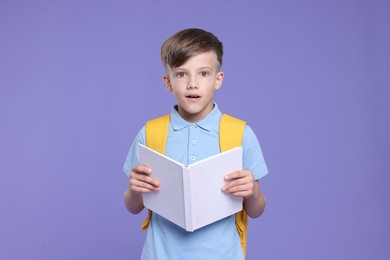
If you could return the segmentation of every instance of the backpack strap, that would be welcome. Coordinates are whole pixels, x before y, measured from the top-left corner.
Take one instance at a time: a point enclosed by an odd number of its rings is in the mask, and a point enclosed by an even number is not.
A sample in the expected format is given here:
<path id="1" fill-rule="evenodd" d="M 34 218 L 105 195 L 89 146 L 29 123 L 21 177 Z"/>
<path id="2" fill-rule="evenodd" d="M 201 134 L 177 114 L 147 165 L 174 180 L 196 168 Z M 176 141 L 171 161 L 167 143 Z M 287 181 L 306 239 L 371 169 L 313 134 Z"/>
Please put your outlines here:
<path id="1" fill-rule="evenodd" d="M 242 146 L 242 140 L 246 123 L 246 122 L 223 113 L 220 123 L 220 131 L 219 135 L 220 147 L 220 151 L 223 152 L 237 147 Z M 169 114 L 152 120 L 147 122 L 145 127 L 146 137 L 146 145 L 150 148 L 162 154 L 165 154 L 166 141 L 168 136 L 169 120 Z M 236 213 L 236 226 L 240 239 L 244 255 L 246 255 L 246 242 L 248 218 L 244 210 Z M 142 224 L 142 230 L 146 230 L 149 226 L 152 215 L 152 211 L 148 210 L 148 215 Z"/>
<path id="2" fill-rule="evenodd" d="M 162 154 L 165 154 L 165 150 L 166 142 L 168 134 L 168 129 L 170 116 L 169 117 L 169 114 L 166 115 L 147 122 L 145 127 L 146 137 L 146 146 Z"/>
<path id="3" fill-rule="evenodd" d="M 220 152 L 224 152 L 231 149 L 242 146 L 242 140 L 246 123 L 246 122 L 223 113 L 220 123 L 219 135 L 220 143 Z"/>
<path id="4" fill-rule="evenodd" d="M 246 122 L 236 118 L 230 116 L 224 113 L 221 119 L 219 135 L 220 141 L 220 151 L 223 152 L 232 149 L 236 147 L 242 146 L 242 141 Z M 244 209 L 236 214 L 236 226 L 240 239 L 242 248 L 245 256 L 246 254 L 246 244 L 248 221 L 248 217 Z"/>

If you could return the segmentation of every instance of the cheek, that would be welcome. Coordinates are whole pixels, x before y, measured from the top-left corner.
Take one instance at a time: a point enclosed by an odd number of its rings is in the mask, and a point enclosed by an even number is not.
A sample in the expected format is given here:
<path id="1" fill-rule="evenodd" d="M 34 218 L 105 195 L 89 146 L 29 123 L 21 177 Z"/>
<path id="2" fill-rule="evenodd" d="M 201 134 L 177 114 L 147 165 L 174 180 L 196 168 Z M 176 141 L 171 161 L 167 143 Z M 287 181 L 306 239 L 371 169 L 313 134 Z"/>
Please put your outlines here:
<path id="1" fill-rule="evenodd" d="M 175 90 L 176 91 L 178 91 L 183 88 L 184 85 L 185 87 L 185 84 L 183 80 L 179 80 L 175 79 L 176 80 L 172 80 L 171 83 L 171 88 Z"/>
<path id="2" fill-rule="evenodd" d="M 173 88 L 171 92 L 172 92 L 175 97 L 178 98 L 181 96 L 182 96 L 182 92 L 179 90 L 181 89 Z"/>
<path id="3" fill-rule="evenodd" d="M 207 83 L 214 87 L 217 85 L 218 81 L 216 78 L 211 78 L 213 79 L 209 79 L 209 83 Z"/>

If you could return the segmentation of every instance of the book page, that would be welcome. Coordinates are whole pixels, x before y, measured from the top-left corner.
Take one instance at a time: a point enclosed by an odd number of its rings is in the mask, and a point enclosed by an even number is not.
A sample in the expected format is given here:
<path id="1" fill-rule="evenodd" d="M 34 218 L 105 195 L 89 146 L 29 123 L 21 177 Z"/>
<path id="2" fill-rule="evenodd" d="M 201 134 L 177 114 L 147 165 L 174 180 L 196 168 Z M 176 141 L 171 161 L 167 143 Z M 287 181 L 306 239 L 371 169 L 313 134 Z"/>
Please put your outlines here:
<path id="1" fill-rule="evenodd" d="M 149 167 L 152 171 L 152 177 L 156 178 L 160 183 L 160 191 L 154 192 L 143 193 L 144 206 L 185 229 L 185 215 L 182 170 L 183 165 L 143 145 L 139 144 L 139 152 L 140 164 Z"/>
<path id="2" fill-rule="evenodd" d="M 242 169 L 242 148 L 240 147 L 216 155 L 203 160 L 189 166 L 191 183 L 192 217 L 193 223 L 192 227 L 194 230 L 236 213 L 237 212 L 242 210 L 242 197 L 235 197 L 222 191 L 222 187 L 226 183 L 224 179 L 225 175 L 234 171 Z"/>

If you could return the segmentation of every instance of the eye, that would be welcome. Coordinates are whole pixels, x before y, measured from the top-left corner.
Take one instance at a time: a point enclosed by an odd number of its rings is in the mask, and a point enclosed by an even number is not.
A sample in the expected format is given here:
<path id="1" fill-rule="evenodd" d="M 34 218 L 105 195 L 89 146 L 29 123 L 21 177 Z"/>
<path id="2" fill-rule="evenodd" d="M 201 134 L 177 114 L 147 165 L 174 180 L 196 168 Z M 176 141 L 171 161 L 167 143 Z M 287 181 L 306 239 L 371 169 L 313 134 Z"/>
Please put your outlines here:
<path id="1" fill-rule="evenodd" d="M 209 76 L 209 72 L 205 71 L 201 71 L 203 72 L 200 72 L 200 74 L 202 77 L 206 77 Z"/>
<path id="2" fill-rule="evenodd" d="M 184 77 L 185 73 L 183 72 L 178 72 L 174 75 L 178 78 L 180 78 Z"/>

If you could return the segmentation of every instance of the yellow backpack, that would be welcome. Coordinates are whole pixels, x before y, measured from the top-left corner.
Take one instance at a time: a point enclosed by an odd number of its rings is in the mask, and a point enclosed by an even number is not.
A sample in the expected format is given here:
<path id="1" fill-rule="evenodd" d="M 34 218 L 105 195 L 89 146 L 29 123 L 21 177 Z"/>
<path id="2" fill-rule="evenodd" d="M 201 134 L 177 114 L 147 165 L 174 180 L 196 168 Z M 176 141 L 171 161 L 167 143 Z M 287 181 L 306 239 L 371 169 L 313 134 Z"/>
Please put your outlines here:
<path id="1" fill-rule="evenodd" d="M 219 134 L 220 144 L 220 151 L 223 152 L 242 145 L 242 139 L 246 122 L 230 116 L 224 113 L 220 122 L 220 130 Z M 169 114 L 158 118 L 148 121 L 145 128 L 146 134 L 146 145 L 150 148 L 162 154 L 165 154 L 165 149 L 169 125 Z M 246 255 L 246 242 L 248 219 L 246 212 L 243 210 L 236 214 L 236 226 L 240 239 L 244 255 Z M 148 216 L 142 224 L 142 230 L 146 230 L 148 228 L 152 215 L 152 211 L 148 210 Z"/>

